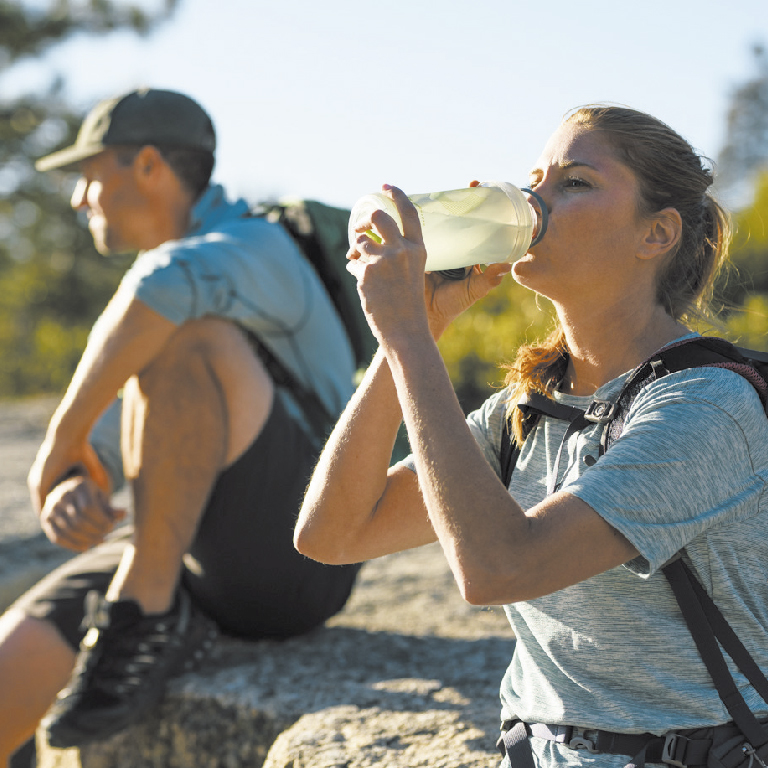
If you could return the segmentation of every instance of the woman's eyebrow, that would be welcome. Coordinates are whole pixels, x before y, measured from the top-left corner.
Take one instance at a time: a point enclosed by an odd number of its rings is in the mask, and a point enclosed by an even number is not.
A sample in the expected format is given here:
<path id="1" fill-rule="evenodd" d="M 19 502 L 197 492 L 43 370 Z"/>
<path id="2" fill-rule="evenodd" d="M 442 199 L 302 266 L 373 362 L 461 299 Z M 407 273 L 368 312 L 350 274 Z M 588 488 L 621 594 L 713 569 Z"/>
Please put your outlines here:
<path id="1" fill-rule="evenodd" d="M 567 170 L 578 167 L 585 167 L 594 170 L 598 170 L 595 166 L 589 163 L 582 161 L 572 160 L 574 161 L 567 161 L 563 163 L 558 163 L 555 167 L 562 170 Z M 539 168 L 535 168 L 530 171 L 529 176 L 542 176 L 544 172 Z"/>

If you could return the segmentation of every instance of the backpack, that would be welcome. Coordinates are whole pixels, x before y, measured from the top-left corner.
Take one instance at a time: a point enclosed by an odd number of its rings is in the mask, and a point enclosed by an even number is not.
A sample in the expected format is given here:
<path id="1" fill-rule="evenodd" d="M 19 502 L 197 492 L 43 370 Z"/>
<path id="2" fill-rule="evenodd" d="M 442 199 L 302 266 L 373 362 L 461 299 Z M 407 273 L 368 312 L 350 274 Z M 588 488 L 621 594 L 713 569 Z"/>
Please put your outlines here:
<path id="1" fill-rule="evenodd" d="M 346 270 L 346 255 L 348 248 L 347 229 L 350 211 L 309 200 L 286 200 L 259 204 L 248 214 L 281 225 L 288 233 L 317 273 L 330 297 L 346 331 L 353 353 L 358 373 L 368 366 L 378 345 L 367 323 L 358 296 L 355 278 Z M 253 345 L 276 385 L 289 390 L 303 410 L 315 438 L 322 440 L 335 420 L 314 391 L 304 386 L 255 334 L 247 332 Z"/>
<path id="2" fill-rule="evenodd" d="M 312 200 L 289 200 L 261 203 L 251 213 L 281 225 L 289 234 L 320 277 L 343 323 L 353 350 L 356 365 L 358 369 L 367 367 L 378 345 L 368 325 L 361 307 L 355 279 L 346 269 L 346 255 L 348 248 L 348 226 L 350 210 L 331 206 Z"/>
<path id="3" fill-rule="evenodd" d="M 683 559 L 681 550 L 662 568 L 705 665 L 726 708 L 742 735 L 713 750 L 708 764 L 714 768 L 752 768 L 753 757 L 763 767 L 768 760 L 768 732 L 748 708 L 729 671 L 723 653 L 724 649 L 761 697 L 768 703 L 768 679 L 751 657 L 718 608 Z M 561 449 L 569 435 L 594 423 L 603 424 L 599 453 L 601 457 L 620 436 L 631 404 L 644 387 L 668 374 L 692 368 L 711 366 L 731 369 L 746 378 L 755 388 L 768 416 L 768 354 L 736 347 L 724 339 L 699 337 L 670 345 L 653 355 L 630 374 L 615 402 L 593 400 L 585 411 L 557 403 L 540 394 L 531 393 L 519 406 L 525 415 L 524 431 L 527 438 L 542 415 L 570 421 Z M 520 450 L 511 433 L 509 419 L 505 418 L 501 446 L 502 479 L 508 488 Z M 684 766 L 685 740 L 669 733 L 663 745 L 662 762 Z M 558 453 L 554 474 L 557 475 Z"/>

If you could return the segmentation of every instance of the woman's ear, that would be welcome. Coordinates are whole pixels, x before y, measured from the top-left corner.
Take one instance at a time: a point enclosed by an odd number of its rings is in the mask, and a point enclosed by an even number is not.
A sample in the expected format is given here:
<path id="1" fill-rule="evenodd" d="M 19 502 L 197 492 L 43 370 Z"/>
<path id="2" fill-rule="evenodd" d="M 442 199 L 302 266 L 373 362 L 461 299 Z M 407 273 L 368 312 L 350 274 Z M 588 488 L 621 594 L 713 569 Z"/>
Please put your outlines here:
<path id="1" fill-rule="evenodd" d="M 682 234 L 682 219 L 676 208 L 668 207 L 650 217 L 647 230 L 638 253 L 638 257 L 644 259 L 651 259 L 668 254 L 678 243 Z"/>

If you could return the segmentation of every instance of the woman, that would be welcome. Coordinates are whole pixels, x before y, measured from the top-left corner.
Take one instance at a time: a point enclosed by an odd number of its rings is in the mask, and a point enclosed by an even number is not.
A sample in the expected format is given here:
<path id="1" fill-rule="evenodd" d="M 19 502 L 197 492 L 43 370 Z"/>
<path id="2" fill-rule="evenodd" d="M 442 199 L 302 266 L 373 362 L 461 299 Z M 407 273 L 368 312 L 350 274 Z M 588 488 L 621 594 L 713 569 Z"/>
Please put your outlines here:
<path id="1" fill-rule="evenodd" d="M 509 267 L 496 264 L 458 284 L 422 274 L 425 258 L 418 217 L 402 192 L 386 186 L 403 219 L 403 232 L 382 212 L 373 213 L 349 254 L 366 315 L 381 346 L 366 377 L 329 440 L 308 489 L 295 534 L 298 550 L 327 563 L 354 562 L 439 540 L 464 598 L 475 604 L 504 604 L 518 642 L 501 687 L 502 721 L 522 720 L 537 764 L 626 765 L 632 750 L 586 754 L 582 728 L 618 734 L 659 734 L 718 725 L 730 720 L 659 568 L 685 546 L 685 557 L 761 668 L 768 669 L 768 513 L 763 505 L 768 474 L 768 422 L 752 385 L 732 371 L 706 367 L 672 374 L 645 388 L 633 402 L 621 436 L 597 462 L 600 425 L 567 436 L 565 422 L 543 417 L 524 443 L 508 490 L 500 480 L 502 427 L 508 409 L 520 428 L 515 405 L 524 392 L 538 390 L 567 405 L 584 408 L 594 399 L 615 399 L 629 372 L 664 346 L 691 334 L 682 320 L 703 310 L 727 248 L 728 218 L 707 192 L 713 178 L 687 142 L 658 120 L 630 109 L 589 106 L 569 114 L 547 144 L 531 176 L 531 185 L 549 207 L 547 236 L 511 268 L 514 280 L 553 301 L 560 325 L 545 345 L 521 350 L 510 370 L 508 386 L 465 420 L 434 342 L 453 318 L 499 283 Z M 414 455 L 388 470 L 390 453 L 401 418 L 405 421 Z M 732 668 L 752 712 L 768 716 L 768 706 Z M 363 233 L 372 227 L 382 236 L 379 245 Z"/>

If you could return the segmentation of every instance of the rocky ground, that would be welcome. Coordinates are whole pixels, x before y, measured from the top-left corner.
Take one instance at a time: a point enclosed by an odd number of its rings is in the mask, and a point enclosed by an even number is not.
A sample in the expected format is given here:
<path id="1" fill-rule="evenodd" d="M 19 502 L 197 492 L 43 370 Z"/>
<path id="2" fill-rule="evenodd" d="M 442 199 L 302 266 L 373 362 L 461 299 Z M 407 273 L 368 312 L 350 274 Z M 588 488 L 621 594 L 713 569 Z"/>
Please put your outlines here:
<path id="1" fill-rule="evenodd" d="M 491 766 L 497 763 L 492 746 L 498 727 L 498 683 L 511 654 L 513 639 L 501 609 L 471 607 L 462 600 L 437 544 L 366 563 L 349 604 L 321 631 L 283 643 L 225 643 L 199 673 L 178 679 L 159 714 L 107 743 L 82 754 L 48 749 L 41 753 L 41 766 L 92 768 L 147 766 L 266 766 L 270 768 L 365 768 L 370 765 L 413 766 Z M 20 402 L 0 402 L 0 603 L 4 606 L 65 556 L 41 535 L 28 501 L 25 478 L 56 402 L 45 398 Z M 224 738 L 223 728 L 233 731 Z"/>

